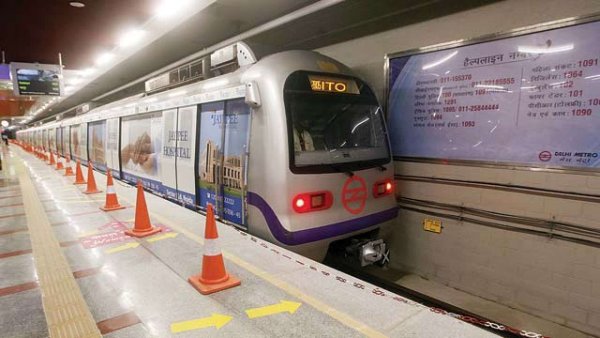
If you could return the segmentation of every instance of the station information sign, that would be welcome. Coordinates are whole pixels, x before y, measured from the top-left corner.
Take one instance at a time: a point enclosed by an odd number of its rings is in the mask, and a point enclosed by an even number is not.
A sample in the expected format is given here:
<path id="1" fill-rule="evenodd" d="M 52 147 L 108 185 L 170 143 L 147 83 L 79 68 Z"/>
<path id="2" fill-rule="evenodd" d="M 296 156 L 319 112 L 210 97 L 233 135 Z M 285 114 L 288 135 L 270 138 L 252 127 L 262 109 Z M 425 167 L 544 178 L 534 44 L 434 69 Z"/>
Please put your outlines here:
<path id="1" fill-rule="evenodd" d="M 419 158 L 473 161 L 500 164 L 514 164 L 532 167 L 566 167 L 593 170 L 600 168 L 600 64 L 600 45 L 596 42 L 600 33 L 600 22 L 596 21 L 546 31 L 413 55 L 401 54 L 388 57 L 388 113 L 390 137 L 395 158 Z"/>
<path id="2" fill-rule="evenodd" d="M 17 63 L 11 63 L 10 65 L 14 91 L 15 95 L 32 95 L 55 96 L 61 96 L 62 80 L 61 70 L 59 65 L 45 64 Z"/>

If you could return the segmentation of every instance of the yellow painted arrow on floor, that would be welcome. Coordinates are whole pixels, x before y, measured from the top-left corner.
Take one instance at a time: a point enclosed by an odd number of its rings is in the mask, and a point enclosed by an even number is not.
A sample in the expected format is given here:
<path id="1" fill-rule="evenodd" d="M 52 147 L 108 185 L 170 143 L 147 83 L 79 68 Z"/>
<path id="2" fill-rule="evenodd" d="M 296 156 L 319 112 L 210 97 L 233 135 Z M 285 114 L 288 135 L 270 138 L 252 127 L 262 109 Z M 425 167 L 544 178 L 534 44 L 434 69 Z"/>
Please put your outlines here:
<path id="1" fill-rule="evenodd" d="M 288 312 L 292 315 L 303 303 L 287 301 L 282 300 L 280 303 L 275 304 L 257 308 L 248 309 L 245 311 L 249 318 L 254 319 L 252 318 L 257 318 L 267 316 L 284 312 Z"/>
<path id="2" fill-rule="evenodd" d="M 126 244 L 108 249 L 105 252 L 109 254 L 110 254 L 126 250 L 134 248 L 136 248 L 141 245 L 137 242 L 131 242 Z"/>
<path id="3" fill-rule="evenodd" d="M 170 238 L 174 238 L 178 236 L 178 233 L 172 232 L 168 232 L 170 233 L 162 234 L 164 235 L 155 236 L 151 238 L 147 239 L 147 242 L 154 242 Z"/>
<path id="4" fill-rule="evenodd" d="M 213 313 L 210 317 L 208 317 L 186 321 L 171 324 L 171 332 L 175 333 L 193 330 L 211 327 L 215 327 L 217 329 L 221 328 L 234 318 L 230 316 Z"/>

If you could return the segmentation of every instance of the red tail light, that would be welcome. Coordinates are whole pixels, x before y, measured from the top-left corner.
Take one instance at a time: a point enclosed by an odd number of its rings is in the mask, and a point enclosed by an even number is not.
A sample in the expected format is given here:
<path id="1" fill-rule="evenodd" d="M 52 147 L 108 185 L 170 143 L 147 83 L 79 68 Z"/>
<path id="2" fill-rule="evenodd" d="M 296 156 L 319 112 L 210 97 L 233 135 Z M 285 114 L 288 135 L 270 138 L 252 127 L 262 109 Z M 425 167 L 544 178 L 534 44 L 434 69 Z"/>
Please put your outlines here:
<path id="1" fill-rule="evenodd" d="M 386 180 L 379 181 L 374 184 L 373 189 L 373 196 L 376 198 L 392 194 L 394 190 L 394 183 L 392 179 L 384 179 Z"/>
<path id="2" fill-rule="evenodd" d="M 302 213 L 323 210 L 330 208 L 333 202 L 333 196 L 331 192 L 327 191 L 317 191 L 319 192 L 304 193 L 296 195 L 293 199 L 292 203 L 293 209 L 298 213 Z"/>

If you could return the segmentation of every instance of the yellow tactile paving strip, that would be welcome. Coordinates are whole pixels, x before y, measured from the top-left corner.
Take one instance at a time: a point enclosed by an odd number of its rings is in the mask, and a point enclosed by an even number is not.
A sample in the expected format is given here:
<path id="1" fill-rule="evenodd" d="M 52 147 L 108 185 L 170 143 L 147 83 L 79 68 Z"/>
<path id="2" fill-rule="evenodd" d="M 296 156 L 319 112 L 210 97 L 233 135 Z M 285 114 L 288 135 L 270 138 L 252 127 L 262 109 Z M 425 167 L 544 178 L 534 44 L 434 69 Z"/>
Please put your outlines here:
<path id="1" fill-rule="evenodd" d="M 21 161 L 11 158 L 11 163 L 17 171 L 22 193 L 22 198 L 26 214 L 35 266 L 38 277 L 42 299 L 43 307 L 50 337 L 64 338 L 71 337 L 102 337 L 77 284 L 67 261 L 63 254 L 59 243 L 55 237 L 44 209 L 35 191 L 34 186 Z"/>

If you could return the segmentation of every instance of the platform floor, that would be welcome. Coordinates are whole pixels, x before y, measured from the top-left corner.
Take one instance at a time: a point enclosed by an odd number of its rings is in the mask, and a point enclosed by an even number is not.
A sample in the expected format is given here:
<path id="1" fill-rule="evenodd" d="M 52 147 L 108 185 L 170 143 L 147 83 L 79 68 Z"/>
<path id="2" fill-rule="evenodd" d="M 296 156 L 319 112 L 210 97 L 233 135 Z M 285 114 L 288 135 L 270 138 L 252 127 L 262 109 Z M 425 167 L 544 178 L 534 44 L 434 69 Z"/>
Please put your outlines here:
<path id="1" fill-rule="evenodd" d="M 204 216 L 149 194 L 145 196 L 153 223 L 165 227 L 164 232 L 145 239 L 132 239 L 122 234 L 123 228 L 132 226 L 136 189 L 120 182 L 115 185 L 119 200 L 127 209 L 106 213 L 99 209 L 105 199 L 105 194 L 84 195 L 82 186 L 74 186 L 72 177 L 67 177 L 28 153 L 12 145 L 10 151 L 4 150 L 3 170 L 0 175 L 0 337 L 169 337 L 227 336 L 344 337 L 486 337 L 494 334 L 451 317 L 433 312 L 428 308 L 239 231 L 232 227 L 218 223 L 219 239 L 228 272 L 242 280 L 241 286 L 207 296 L 200 295 L 187 281 L 187 277 L 199 273 L 203 249 Z M 105 190 L 106 176 L 95 172 L 99 189 Z"/>

